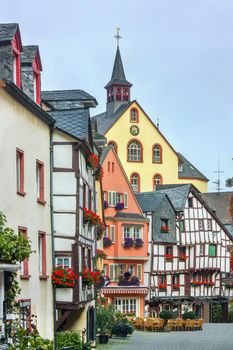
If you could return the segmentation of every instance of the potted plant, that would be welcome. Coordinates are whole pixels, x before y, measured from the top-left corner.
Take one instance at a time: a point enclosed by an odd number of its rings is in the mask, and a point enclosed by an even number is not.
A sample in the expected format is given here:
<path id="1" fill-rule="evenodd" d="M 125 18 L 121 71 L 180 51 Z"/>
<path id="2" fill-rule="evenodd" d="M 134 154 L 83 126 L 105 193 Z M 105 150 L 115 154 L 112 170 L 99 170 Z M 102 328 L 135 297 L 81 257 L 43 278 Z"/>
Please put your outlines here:
<path id="1" fill-rule="evenodd" d="M 98 304 L 96 306 L 96 326 L 97 332 L 99 339 L 99 343 L 106 344 L 108 341 L 110 334 L 111 336 L 114 321 L 115 307 L 113 304 L 106 305 Z"/>
<path id="2" fill-rule="evenodd" d="M 134 330 L 133 324 L 132 323 L 128 318 L 126 314 L 123 314 L 118 311 L 118 312 L 115 313 L 114 324 L 113 323 L 112 333 L 118 337 L 127 337 L 127 335 L 132 334 Z"/>
<path id="3" fill-rule="evenodd" d="M 92 153 L 88 156 L 87 161 L 87 168 L 92 168 L 90 169 L 96 170 L 98 168 L 99 162 L 98 157 L 93 153 Z"/>
<path id="4" fill-rule="evenodd" d="M 167 288 L 167 284 L 165 283 L 160 283 L 158 287 L 159 287 L 159 290 L 165 291 Z"/>
<path id="5" fill-rule="evenodd" d="M 179 256 L 178 257 L 180 261 L 185 261 L 188 257 L 184 254 L 179 254 Z"/>
<path id="6" fill-rule="evenodd" d="M 180 288 L 180 284 L 178 283 L 174 284 L 173 283 L 172 287 L 174 290 L 178 290 Z"/>
<path id="7" fill-rule="evenodd" d="M 118 210 L 123 210 L 124 208 L 124 202 L 117 202 L 115 206 L 115 209 Z"/>
<path id="8" fill-rule="evenodd" d="M 133 247 L 134 243 L 133 239 L 129 237 L 126 237 L 124 240 L 123 246 L 126 248 L 128 248 Z"/>
<path id="9" fill-rule="evenodd" d="M 100 216 L 91 210 L 86 208 L 83 208 L 83 222 L 84 224 L 88 224 L 89 226 L 98 225 L 98 224 L 100 225 L 102 224 L 102 220 L 101 220 Z"/>
<path id="10" fill-rule="evenodd" d="M 82 273 L 82 281 L 84 285 L 89 287 L 89 288 L 93 285 L 99 282 L 100 282 L 100 272 L 98 271 L 92 271 L 89 269 L 85 269 Z"/>
<path id="11" fill-rule="evenodd" d="M 138 238 L 134 240 L 134 247 L 137 248 L 143 247 L 144 242 L 143 241 L 141 238 Z"/>
<path id="12" fill-rule="evenodd" d="M 196 318 L 194 317 L 196 317 L 194 312 L 192 311 L 185 311 L 182 315 L 182 319 L 184 320 L 191 319 L 192 320 Z"/>
<path id="13" fill-rule="evenodd" d="M 165 259 L 168 260 L 173 260 L 173 255 L 171 254 L 165 254 Z"/>
<path id="14" fill-rule="evenodd" d="M 169 232 L 169 228 L 167 226 L 163 225 L 162 227 L 161 225 L 160 232 L 164 233 L 168 233 Z"/>
<path id="15" fill-rule="evenodd" d="M 104 237 L 103 240 L 103 246 L 106 247 L 106 248 L 111 246 L 112 244 L 112 242 L 110 238 L 106 237 Z"/>
<path id="16" fill-rule="evenodd" d="M 173 312 L 172 312 L 168 310 L 164 310 L 160 312 L 159 317 L 162 319 L 164 319 L 164 323 L 163 328 L 164 331 L 170 331 L 170 329 L 171 328 L 167 327 L 167 322 L 169 319 L 173 319 L 174 317 L 174 316 Z"/>

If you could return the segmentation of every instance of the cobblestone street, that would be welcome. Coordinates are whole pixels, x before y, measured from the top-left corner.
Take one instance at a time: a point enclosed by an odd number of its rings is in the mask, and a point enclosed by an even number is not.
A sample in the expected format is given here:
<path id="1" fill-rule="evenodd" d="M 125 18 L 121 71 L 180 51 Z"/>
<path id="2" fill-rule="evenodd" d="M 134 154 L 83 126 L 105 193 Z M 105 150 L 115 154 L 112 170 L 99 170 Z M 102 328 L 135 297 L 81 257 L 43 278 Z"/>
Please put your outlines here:
<path id="1" fill-rule="evenodd" d="M 233 324 L 205 324 L 203 331 L 183 332 L 157 333 L 135 331 L 134 334 L 126 339 L 111 339 L 107 345 L 98 344 L 97 349 L 100 350 L 233 350 Z"/>

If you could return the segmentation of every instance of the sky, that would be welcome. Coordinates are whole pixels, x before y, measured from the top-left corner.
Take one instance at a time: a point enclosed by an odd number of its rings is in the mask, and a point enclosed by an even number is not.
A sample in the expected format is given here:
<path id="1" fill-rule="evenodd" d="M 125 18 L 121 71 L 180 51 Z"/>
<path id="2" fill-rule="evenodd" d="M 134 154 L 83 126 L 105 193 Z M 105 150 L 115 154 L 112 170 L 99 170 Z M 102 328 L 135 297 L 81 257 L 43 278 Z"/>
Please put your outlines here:
<path id="1" fill-rule="evenodd" d="M 225 179 L 233 176 L 233 9 L 233 0 L 227 0 L 97 0 L 41 0 L 37 1 L 27 0 L 0 0 L 0 23 L 19 23 L 23 45 L 39 44 L 43 68 L 42 90 L 63 89 L 83 89 L 95 97 L 98 102 L 97 108 L 91 111 L 92 115 L 103 112 L 106 104 L 106 93 L 104 87 L 110 79 L 116 51 L 116 41 L 114 37 L 117 27 L 121 28 L 120 48 L 126 77 L 133 85 L 131 89 L 131 98 L 136 99 L 155 123 L 159 120 L 160 130 L 177 152 L 181 153 L 209 179 L 209 191 L 216 191 L 216 186 L 213 182 L 217 180 L 218 158 L 220 163 L 222 191 L 230 190 L 225 187 Z"/>

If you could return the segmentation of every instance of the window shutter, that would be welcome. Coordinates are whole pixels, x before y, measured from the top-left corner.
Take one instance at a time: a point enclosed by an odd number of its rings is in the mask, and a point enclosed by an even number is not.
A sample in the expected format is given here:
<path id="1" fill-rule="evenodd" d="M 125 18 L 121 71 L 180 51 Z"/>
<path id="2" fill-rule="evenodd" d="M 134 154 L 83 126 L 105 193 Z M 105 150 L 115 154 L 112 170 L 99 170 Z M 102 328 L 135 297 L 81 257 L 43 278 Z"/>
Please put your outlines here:
<path id="1" fill-rule="evenodd" d="M 115 226 L 111 225 L 110 228 L 110 238 L 113 243 L 115 242 Z"/>
<path id="2" fill-rule="evenodd" d="M 128 208 L 128 193 L 124 193 L 124 207 L 127 208 Z"/>
<path id="3" fill-rule="evenodd" d="M 142 279 L 142 264 L 137 264 L 137 276 L 141 282 Z"/>

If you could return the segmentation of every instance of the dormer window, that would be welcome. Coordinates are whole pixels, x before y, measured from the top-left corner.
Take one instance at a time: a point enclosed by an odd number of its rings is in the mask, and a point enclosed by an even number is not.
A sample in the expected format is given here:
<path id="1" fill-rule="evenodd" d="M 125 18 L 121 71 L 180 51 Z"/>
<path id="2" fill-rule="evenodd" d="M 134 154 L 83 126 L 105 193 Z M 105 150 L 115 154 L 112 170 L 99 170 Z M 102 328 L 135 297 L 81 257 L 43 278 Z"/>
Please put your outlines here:
<path id="1" fill-rule="evenodd" d="M 183 163 L 179 161 L 178 164 L 178 172 L 182 172 L 183 170 Z"/>
<path id="2" fill-rule="evenodd" d="M 21 87 L 21 83 L 20 64 L 20 48 L 19 43 L 17 37 L 17 32 L 15 36 L 16 37 L 12 40 L 13 58 L 13 80 L 16 85 L 20 88 Z"/>

